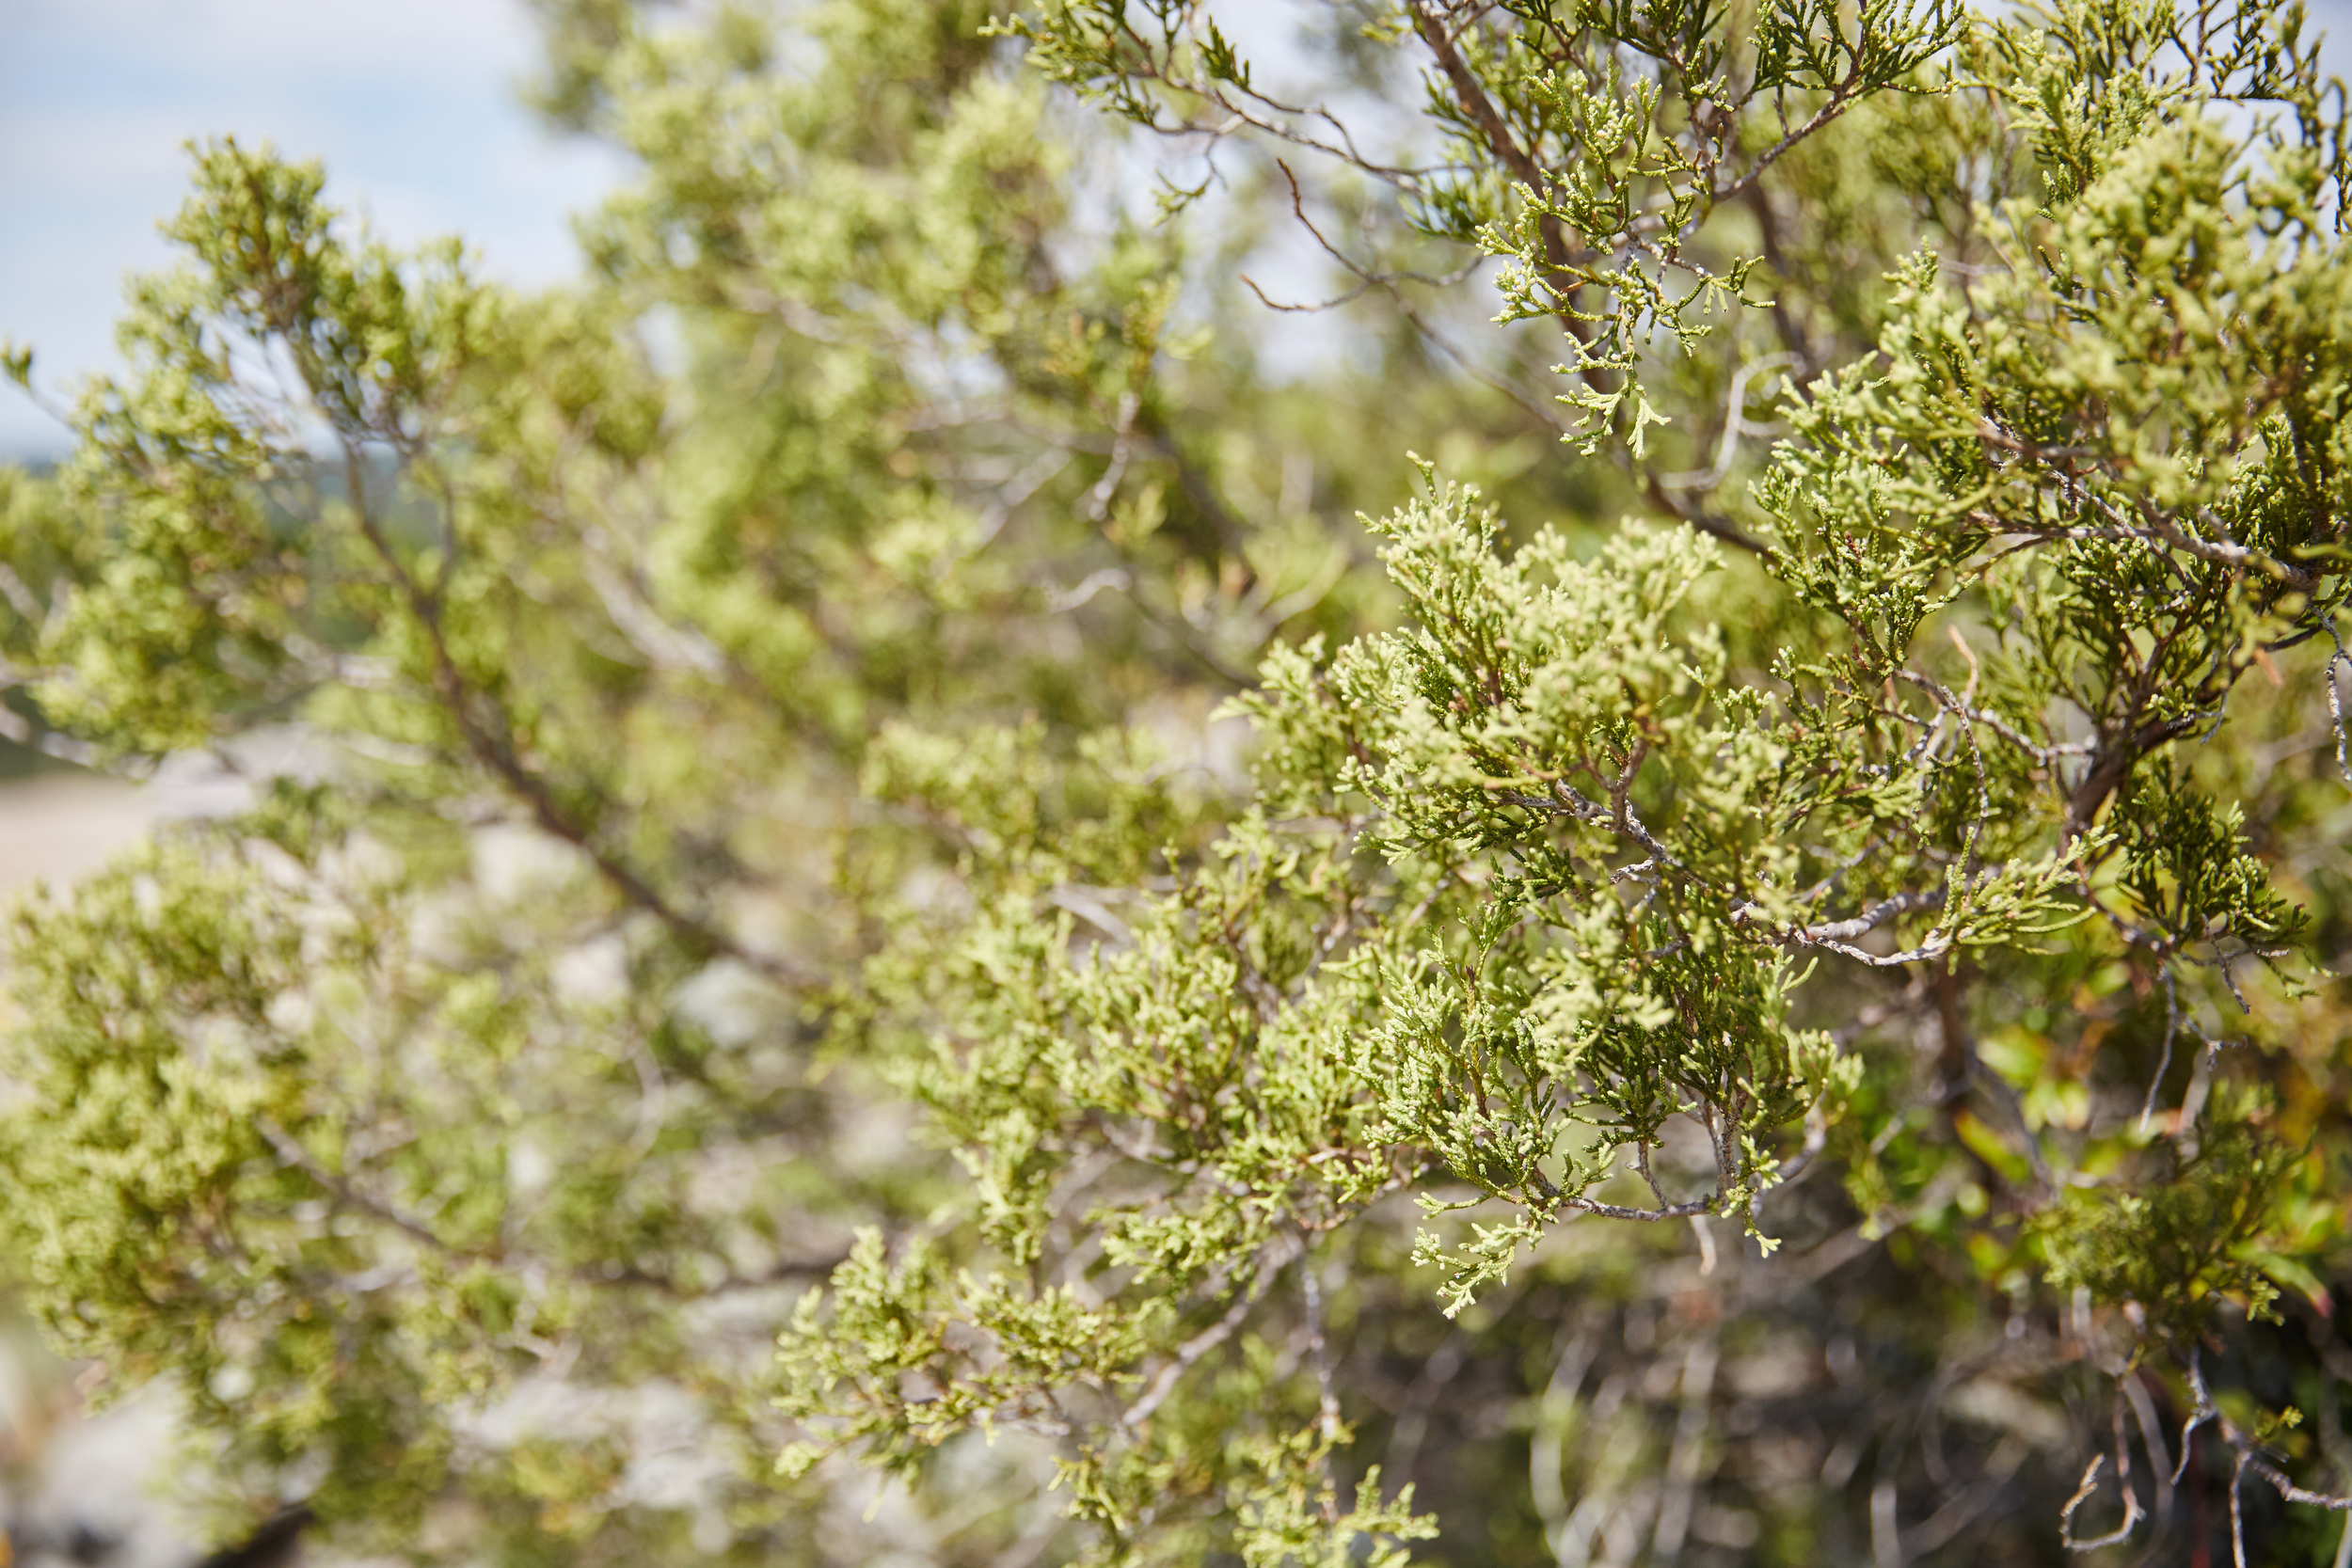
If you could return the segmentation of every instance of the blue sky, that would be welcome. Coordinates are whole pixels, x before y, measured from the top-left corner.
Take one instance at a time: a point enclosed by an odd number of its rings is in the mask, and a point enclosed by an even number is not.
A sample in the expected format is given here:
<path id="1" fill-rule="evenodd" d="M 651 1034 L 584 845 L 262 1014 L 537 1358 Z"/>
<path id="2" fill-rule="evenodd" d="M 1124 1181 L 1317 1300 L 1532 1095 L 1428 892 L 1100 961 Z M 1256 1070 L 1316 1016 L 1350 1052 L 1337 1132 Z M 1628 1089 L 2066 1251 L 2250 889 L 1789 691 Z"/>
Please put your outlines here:
<path id="1" fill-rule="evenodd" d="M 557 280 L 576 264 L 567 218 L 620 178 L 620 161 L 592 145 L 548 136 L 516 103 L 515 86 L 534 63 L 535 34 L 519 0 L 0 0 L 0 336 L 34 345 L 42 381 L 58 393 L 112 360 L 112 329 L 124 273 L 167 261 L 155 223 L 178 206 L 190 137 L 228 133 L 327 164 L 334 200 L 364 214 L 386 237 L 404 244 L 455 231 L 479 250 L 490 274 L 520 284 Z M 0 457 L 54 454 L 62 433 L 9 388 L 0 388 Z M 2352 0 L 2321 0 L 2312 12 L 2328 30 L 2336 69 L 2352 68 Z"/>
<path id="2" fill-rule="evenodd" d="M 36 347 L 40 378 L 57 391 L 109 361 L 122 274 L 164 264 L 168 253 L 154 226 L 176 208 L 184 183 L 187 138 L 227 133 L 327 163 L 330 197 L 402 244 L 456 231 L 482 253 L 489 274 L 525 284 L 559 279 L 576 264 L 567 218 L 618 179 L 618 160 L 589 144 L 548 137 L 516 103 L 515 85 L 534 64 L 535 35 L 519 0 L 0 0 L 0 335 Z M 0 388 L 0 456 L 54 452 L 61 434 L 10 388 Z"/>

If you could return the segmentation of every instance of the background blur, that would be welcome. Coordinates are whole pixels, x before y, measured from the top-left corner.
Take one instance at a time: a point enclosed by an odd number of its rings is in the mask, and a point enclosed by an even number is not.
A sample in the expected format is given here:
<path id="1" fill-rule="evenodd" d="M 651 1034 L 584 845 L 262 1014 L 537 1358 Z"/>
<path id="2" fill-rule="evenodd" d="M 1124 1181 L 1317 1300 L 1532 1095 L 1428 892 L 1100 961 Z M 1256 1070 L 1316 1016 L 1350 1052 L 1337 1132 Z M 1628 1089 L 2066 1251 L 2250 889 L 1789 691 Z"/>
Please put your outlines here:
<path id="1" fill-rule="evenodd" d="M 517 103 L 516 86 L 533 65 L 537 40 L 528 8 L 512 0 L 0 0 L 0 335 L 36 348 L 40 381 L 55 396 L 68 399 L 85 375 L 109 367 L 122 275 L 167 261 L 156 224 L 176 210 L 185 181 L 189 137 L 228 135 L 327 163 L 332 197 L 400 244 L 461 233 L 492 276 L 522 286 L 558 280 L 577 264 L 567 218 L 624 178 L 623 161 L 591 142 L 551 135 Z M 95 1424 L 79 1418 L 87 1375 L 41 1357 L 0 1305 L 0 1560 L 171 1567 L 195 1557 L 149 1500 L 143 1479 L 170 1438 L 169 1412 L 153 1402 L 131 1403 Z M 82 874 L 165 816 L 218 810 L 234 802 L 235 787 L 220 777 L 174 773 L 140 786 L 59 768 L 0 780 L 0 896 Z M 0 460 L 62 456 L 63 430 L 11 388 L 0 388 Z M 2352 0 L 2313 8 L 2336 71 L 2352 73 Z M 26 759 L 0 754 L 0 774 L 24 772 Z"/>
<path id="2" fill-rule="evenodd" d="M 336 199 L 364 213 L 388 239 L 406 244 L 454 231 L 479 250 L 490 275 L 517 284 L 555 280 L 575 265 L 567 217 L 616 181 L 620 161 L 597 146 L 546 134 L 516 101 L 516 86 L 533 62 L 537 38 L 528 9 L 515 0 L 0 0 L 0 335 L 37 348 L 40 379 L 56 395 L 110 361 L 121 276 L 167 260 L 156 225 L 177 208 L 186 181 L 188 138 L 227 134 L 327 162 Z M 56 456 L 63 433 L 11 388 L 0 401 L 0 459 Z"/>
<path id="3" fill-rule="evenodd" d="M 601 145 L 548 133 L 517 101 L 516 86 L 535 62 L 535 24 L 519 0 L 0 0 L 0 336 L 36 348 L 40 379 L 53 396 L 68 398 L 83 377 L 114 363 L 112 334 L 124 273 L 160 265 L 167 254 L 156 225 L 178 208 L 188 165 L 183 145 L 192 137 L 229 135 L 327 163 L 333 198 L 363 214 L 387 239 L 403 244 L 460 233 L 492 277 L 519 285 L 556 281 L 576 265 L 568 217 L 620 181 L 623 162 Z M 56 458 L 66 443 L 59 426 L 9 388 L 0 398 L 0 461 Z M 2352 74 L 2352 0 L 2319 0 L 2310 10 L 2335 70 Z M 1232 31 L 1260 55 L 1280 47 L 1260 5 L 1234 5 Z"/>
<path id="4" fill-rule="evenodd" d="M 404 245 L 455 232 L 477 251 L 488 275 L 517 285 L 556 281 L 577 263 L 568 218 L 621 180 L 623 161 L 599 144 L 549 134 L 518 102 L 516 87 L 535 63 L 536 28 L 519 0 L 0 0 L 0 336 L 38 350 L 37 374 L 52 395 L 67 399 L 84 376 L 114 363 L 112 334 L 124 273 L 161 265 L 167 254 L 156 226 L 178 208 L 189 165 L 183 145 L 192 137 L 230 135 L 327 164 L 332 199 L 365 215 L 386 238 Z M 64 433 L 10 388 L 0 395 L 0 461 L 62 456 Z M 2309 11 L 2336 71 L 2352 75 L 2352 0 L 2320 0 Z M 1274 7 L 1234 4 L 1231 31 L 1261 58 L 1280 49 Z"/>
<path id="5" fill-rule="evenodd" d="M 167 261 L 156 225 L 177 208 L 186 182 L 188 138 L 225 134 L 327 162 L 336 196 L 398 244 L 453 232 L 466 236 L 490 275 L 521 285 L 557 280 L 576 265 L 567 217 L 618 180 L 621 161 L 596 145 L 546 134 L 517 101 L 516 87 L 533 63 L 537 37 L 528 10 L 514 0 L 0 0 L 0 335 L 36 347 L 40 383 L 64 400 L 87 374 L 110 366 L 122 275 Z M 149 1481 L 173 1437 L 169 1410 L 154 1399 L 134 1401 L 93 1421 L 80 1416 L 87 1371 L 54 1363 L 0 1303 L 0 1564 L 103 1563 L 108 1568 L 174 1568 L 196 1560 L 186 1532 Z M 0 783 L 0 898 L 88 871 L 162 817 L 229 808 L 237 791 L 220 780 L 173 773 L 139 786 L 56 768 Z M 0 399 L 0 461 L 63 456 L 64 431 L 11 388 Z M 22 774 L 28 758 L 0 757 L 0 773 Z"/>

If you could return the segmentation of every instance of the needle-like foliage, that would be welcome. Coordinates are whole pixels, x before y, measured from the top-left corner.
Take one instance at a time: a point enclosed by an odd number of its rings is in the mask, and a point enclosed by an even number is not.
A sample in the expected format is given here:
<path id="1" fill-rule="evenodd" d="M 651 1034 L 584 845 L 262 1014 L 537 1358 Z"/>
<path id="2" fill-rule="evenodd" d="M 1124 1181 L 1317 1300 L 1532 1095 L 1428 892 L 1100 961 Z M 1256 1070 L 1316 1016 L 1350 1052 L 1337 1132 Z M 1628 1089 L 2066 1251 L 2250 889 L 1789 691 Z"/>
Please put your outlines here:
<path id="1" fill-rule="evenodd" d="M 2352 266 L 2345 253 L 2344 104 L 2293 7 L 2090 0 L 1977 16 L 1947 4 L 1335 4 L 1271 56 L 1195 0 L 1050 0 L 1014 11 L 893 0 L 668 22 L 585 0 L 549 7 L 548 111 L 627 150 L 636 180 L 582 227 L 594 280 L 539 299 L 484 285 L 458 246 L 396 253 L 335 214 L 317 169 L 226 143 L 200 150 L 176 271 L 134 286 L 123 375 L 84 392 L 63 477 L 0 489 L 13 733 L 57 754 L 128 769 L 211 747 L 262 774 L 249 803 L 19 912 L 0 1135 L 10 1266 L 63 1343 L 179 1390 L 207 1496 L 231 1520 L 300 1505 L 343 1540 L 429 1559 L 1188 1562 L 2047 1560 L 2137 1542 L 2178 1559 L 2329 1549 L 2351 1468 L 2335 1326 L 2351 1158 L 2344 610 L 2352 588 Z M 1255 341 L 1285 234 L 1330 264 L 1337 349 L 1285 385 Z M 1157 161 L 1158 222 L 1128 186 Z"/>

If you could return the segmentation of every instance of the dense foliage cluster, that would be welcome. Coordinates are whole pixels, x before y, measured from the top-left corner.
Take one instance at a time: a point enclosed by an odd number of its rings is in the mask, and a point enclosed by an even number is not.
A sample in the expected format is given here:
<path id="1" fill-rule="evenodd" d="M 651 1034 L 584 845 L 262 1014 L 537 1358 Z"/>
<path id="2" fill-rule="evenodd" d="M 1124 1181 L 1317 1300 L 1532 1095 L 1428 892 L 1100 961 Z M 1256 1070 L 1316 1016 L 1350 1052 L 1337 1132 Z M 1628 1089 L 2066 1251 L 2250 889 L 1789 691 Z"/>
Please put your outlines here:
<path id="1" fill-rule="evenodd" d="M 1941 0 L 1331 0 L 1245 35 L 1195 0 L 863 0 L 678 15 L 612 0 L 547 0 L 546 113 L 629 154 L 633 182 L 580 225 L 587 280 L 530 298 L 484 282 L 458 245 L 396 252 L 335 214 L 317 168 L 227 142 L 199 148 L 175 271 L 133 284 L 122 375 L 79 393 L 76 456 L 53 479 L 0 475 L 0 626 L 12 732 L 53 754 L 128 771 L 213 749 L 254 776 L 248 810 L 183 831 L 16 915 L 0 1087 L 0 1249 L 56 1339 L 183 1402 L 192 1486 L 227 1534 L 293 1510 L 344 1545 L 433 1560 L 1813 1562 L 2324 1558 L 2352 1479 L 2336 1310 L 2352 1277 L 2352 860 L 2342 612 L 2352 588 L 2352 270 L 2344 250 L 2345 108 L 2293 5 L 2084 0 L 1977 15 Z"/>

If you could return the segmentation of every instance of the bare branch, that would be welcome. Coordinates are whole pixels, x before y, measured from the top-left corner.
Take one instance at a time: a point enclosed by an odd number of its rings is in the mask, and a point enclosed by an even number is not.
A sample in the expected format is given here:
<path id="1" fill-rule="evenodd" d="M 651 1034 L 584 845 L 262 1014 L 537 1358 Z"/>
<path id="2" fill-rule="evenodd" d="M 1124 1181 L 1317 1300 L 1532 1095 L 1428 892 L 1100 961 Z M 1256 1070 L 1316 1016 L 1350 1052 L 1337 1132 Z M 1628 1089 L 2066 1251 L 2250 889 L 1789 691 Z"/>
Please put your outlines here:
<path id="1" fill-rule="evenodd" d="M 2079 1485 L 2061 1509 L 2059 1538 L 2069 1551 L 2090 1552 L 2127 1541 L 2146 1513 L 2131 1482 L 2129 1447 L 2123 1425 L 2123 1401 L 2119 1391 L 2112 1411 L 2114 1454 L 2125 1514 L 2117 1528 L 2103 1536 L 2079 1540 L 2073 1535 L 2073 1518 L 2080 1507 L 2093 1494 L 2106 1455 L 2095 1455 L 2084 1472 Z"/>
<path id="2" fill-rule="evenodd" d="M 1216 1322 L 1181 1345 L 1122 1418 L 1120 1425 L 1129 1435 L 1138 1433 L 1170 1395 L 1185 1372 L 1237 1331 L 1283 1268 L 1304 1249 L 1303 1236 L 1287 1229 L 1261 1251 L 1259 1267 L 1250 1284 L 1237 1295 L 1228 1310 Z"/>

